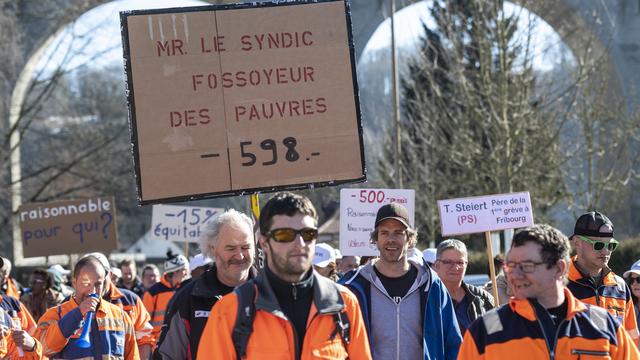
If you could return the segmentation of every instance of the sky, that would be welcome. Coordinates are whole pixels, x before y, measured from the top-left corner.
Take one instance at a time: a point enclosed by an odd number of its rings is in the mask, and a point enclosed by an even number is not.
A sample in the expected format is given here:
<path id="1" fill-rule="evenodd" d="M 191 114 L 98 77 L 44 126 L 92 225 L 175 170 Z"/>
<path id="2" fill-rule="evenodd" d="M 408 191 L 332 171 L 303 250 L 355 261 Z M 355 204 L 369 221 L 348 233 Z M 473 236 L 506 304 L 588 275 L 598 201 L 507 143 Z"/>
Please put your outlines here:
<path id="1" fill-rule="evenodd" d="M 527 29 L 531 27 L 533 46 L 535 53 L 533 67 L 538 70 L 543 71 L 551 70 L 562 59 L 557 53 L 569 50 L 554 29 L 541 18 L 525 9 L 505 1 L 504 9 L 506 15 L 518 14 L 518 29 Z M 423 21 L 432 29 L 435 25 L 435 20 L 429 15 L 429 1 L 422 1 L 397 11 L 395 18 L 396 41 L 399 47 L 412 47 L 418 44 L 420 37 L 424 34 L 422 25 Z M 367 44 L 363 53 L 365 59 L 368 52 L 391 47 L 391 21 L 387 18 L 374 33 Z"/>
<path id="2" fill-rule="evenodd" d="M 206 4 L 200 1 L 190 0 L 121 0 L 111 2 L 95 8 L 84 14 L 74 23 L 67 27 L 45 54 L 39 65 L 39 69 L 55 69 L 59 63 L 66 63 L 65 68 L 74 68 L 88 62 L 95 66 L 104 66 L 114 64 L 122 64 L 122 50 L 119 17 L 119 11 L 125 10 L 192 6 Z M 535 50 L 544 55 L 534 57 L 534 67 L 540 70 L 549 70 L 559 61 L 558 52 L 566 48 L 556 32 L 543 20 L 521 8 L 510 3 L 506 3 L 505 8 L 506 13 L 521 12 L 519 28 L 533 27 Z M 422 34 L 422 22 L 426 21 L 427 25 L 435 23 L 428 13 L 428 1 L 423 1 L 402 9 L 396 13 L 395 21 L 396 31 L 396 41 L 399 47 L 409 48 L 416 45 Z M 366 62 L 368 52 L 390 47 L 390 22 L 388 18 L 378 28 L 367 43 L 362 58 Z M 72 58 L 63 57 L 69 47 L 79 55 Z M 551 51 L 546 53 L 545 50 L 550 47 Z"/>

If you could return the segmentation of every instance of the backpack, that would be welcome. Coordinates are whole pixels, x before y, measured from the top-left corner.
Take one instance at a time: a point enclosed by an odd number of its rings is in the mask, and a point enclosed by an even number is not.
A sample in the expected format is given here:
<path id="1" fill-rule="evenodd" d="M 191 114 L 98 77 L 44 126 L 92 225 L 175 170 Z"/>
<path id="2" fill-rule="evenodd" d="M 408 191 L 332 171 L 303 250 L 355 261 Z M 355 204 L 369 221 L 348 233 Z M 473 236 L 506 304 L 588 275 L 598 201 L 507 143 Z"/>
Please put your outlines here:
<path id="1" fill-rule="evenodd" d="M 256 311 L 255 304 L 255 285 L 250 281 L 234 289 L 238 299 L 237 315 L 232 334 L 232 339 L 238 360 L 242 360 L 246 355 L 248 342 L 251 334 Z M 347 351 L 350 341 L 350 323 L 347 315 L 341 312 L 333 313 L 335 328 L 329 339 L 334 339 L 339 333 L 344 347 Z"/>

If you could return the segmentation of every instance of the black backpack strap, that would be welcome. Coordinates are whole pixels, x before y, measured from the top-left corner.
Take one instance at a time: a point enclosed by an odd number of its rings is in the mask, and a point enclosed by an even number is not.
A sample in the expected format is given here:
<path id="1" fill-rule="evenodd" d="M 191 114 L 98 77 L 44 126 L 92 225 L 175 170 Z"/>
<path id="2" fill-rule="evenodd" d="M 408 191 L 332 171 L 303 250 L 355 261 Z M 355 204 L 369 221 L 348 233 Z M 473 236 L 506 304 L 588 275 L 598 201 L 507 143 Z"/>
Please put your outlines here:
<path id="1" fill-rule="evenodd" d="M 234 289 L 238 299 L 237 314 L 232 334 L 232 338 L 236 352 L 237 358 L 239 360 L 243 359 L 246 355 L 248 342 L 251 334 L 256 311 L 255 304 L 255 287 L 252 281 L 249 281 Z"/>
<path id="2" fill-rule="evenodd" d="M 350 322 L 348 317 L 346 313 L 342 312 L 338 312 L 333 314 L 334 321 L 335 327 L 332 337 L 333 338 L 338 334 L 340 334 L 343 345 L 348 354 L 348 346 L 350 343 Z"/>

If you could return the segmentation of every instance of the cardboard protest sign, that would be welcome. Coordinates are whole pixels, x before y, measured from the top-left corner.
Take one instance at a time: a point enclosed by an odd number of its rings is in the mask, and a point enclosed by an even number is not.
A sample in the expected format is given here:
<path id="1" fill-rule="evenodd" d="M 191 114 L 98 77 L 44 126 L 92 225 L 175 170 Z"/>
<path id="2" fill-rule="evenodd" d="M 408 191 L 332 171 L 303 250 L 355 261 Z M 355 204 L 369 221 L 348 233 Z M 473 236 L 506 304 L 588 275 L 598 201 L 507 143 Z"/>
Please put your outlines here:
<path id="1" fill-rule="evenodd" d="M 121 12 L 129 108 L 139 201 L 142 205 L 163 200 L 184 200 L 283 189 L 330 185 L 365 180 L 361 122 L 348 3 L 342 0 L 308 2 L 259 3 L 174 9 Z"/>
<path id="2" fill-rule="evenodd" d="M 154 240 L 164 241 L 185 242 L 197 242 L 206 223 L 213 219 L 225 210 L 220 208 L 200 207 L 165 205 L 154 205 L 152 213 L 152 222 L 151 233 Z"/>
<path id="3" fill-rule="evenodd" d="M 374 228 L 376 215 L 379 208 L 384 205 L 394 202 L 400 203 L 406 207 L 409 213 L 411 225 L 415 226 L 414 218 L 415 214 L 415 191 L 403 189 L 341 189 L 340 196 L 340 250 L 343 255 L 378 256 L 379 253 L 375 245 L 370 243 L 370 235 Z"/>
<path id="4" fill-rule="evenodd" d="M 477 233 L 525 227 L 533 225 L 533 215 L 529 192 L 512 193 L 444 200 L 438 200 L 438 208 L 440 213 L 442 236 Z"/>
<path id="5" fill-rule="evenodd" d="M 114 197 L 93 198 L 42 203 L 34 203 L 24 204 L 19 207 L 17 214 L 22 236 L 23 252 L 24 257 L 44 256 L 60 254 L 80 254 L 93 251 L 109 252 L 118 248 L 116 221 L 116 209 Z"/>

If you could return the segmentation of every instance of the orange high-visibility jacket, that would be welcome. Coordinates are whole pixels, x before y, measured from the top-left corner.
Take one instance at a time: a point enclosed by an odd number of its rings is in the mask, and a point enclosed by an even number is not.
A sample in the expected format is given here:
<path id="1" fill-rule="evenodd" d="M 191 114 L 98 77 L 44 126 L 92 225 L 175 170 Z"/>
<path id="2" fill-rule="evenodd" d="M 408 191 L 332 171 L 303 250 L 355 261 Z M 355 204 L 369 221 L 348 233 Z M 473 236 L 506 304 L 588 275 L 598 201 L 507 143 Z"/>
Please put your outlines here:
<path id="1" fill-rule="evenodd" d="M 150 323 L 150 316 L 139 296 L 133 292 L 125 289 L 116 288 L 114 284 L 110 282 L 109 288 L 103 298 L 122 309 L 128 314 L 132 321 L 134 328 L 137 342 L 139 346 L 146 345 L 154 345 L 154 339 L 152 335 L 152 327 Z"/>
<path id="2" fill-rule="evenodd" d="M 314 273 L 314 296 L 309 315 L 300 360 L 319 359 L 346 359 L 347 357 L 351 360 L 371 359 L 368 339 L 361 312 L 357 299 L 348 289 Z M 264 272 L 248 282 L 256 287 L 256 310 L 253 328 L 247 347 L 246 359 L 296 360 L 294 332 L 292 324 L 281 311 L 276 298 Z M 225 296 L 214 305 L 202 335 L 197 354 L 197 360 L 220 359 L 236 359 L 232 335 L 237 313 L 237 294 L 233 292 Z M 346 350 L 339 335 L 335 335 L 335 324 L 333 314 L 337 312 L 344 312 L 348 317 L 350 324 L 350 342 Z"/>
<path id="3" fill-rule="evenodd" d="M 16 311 L 17 315 L 20 320 L 20 324 L 22 329 L 28 331 L 31 335 L 35 329 L 36 324 L 33 318 L 28 310 L 18 299 L 8 296 L 4 295 L 0 295 L 0 308 L 1 308 L 8 312 L 14 310 L 12 311 Z"/>
<path id="4" fill-rule="evenodd" d="M 569 281 L 567 287 L 577 299 L 583 302 L 601 307 L 607 310 L 621 323 L 632 339 L 637 345 L 638 341 L 638 332 L 635 311 L 630 289 L 622 278 L 610 271 L 603 277 L 601 285 L 596 288 L 589 279 L 584 277 L 578 269 L 575 264 L 577 256 L 574 256 L 569 267 L 568 277 Z"/>
<path id="5" fill-rule="evenodd" d="M 34 335 L 42 343 L 44 356 L 59 359 L 113 359 L 136 360 L 140 359 L 134 331 L 131 320 L 124 310 L 106 301 L 101 301 L 95 314 L 90 333 L 91 347 L 86 349 L 78 347 L 76 343 L 82 331 L 84 319 L 77 304 L 73 298 L 62 304 L 49 309 L 40 319 Z"/>
<path id="6" fill-rule="evenodd" d="M 151 318 L 150 324 L 153 326 L 152 334 L 154 347 L 158 339 L 161 331 L 168 304 L 175 292 L 180 287 L 173 288 L 163 275 L 161 281 L 149 288 L 144 294 L 143 301 L 145 307 L 149 313 Z"/>
<path id="7" fill-rule="evenodd" d="M 14 281 L 16 281 L 11 277 L 9 277 L 6 282 L 6 287 L 5 294 L 14 298 L 19 299 L 21 295 L 19 290 Z"/>
<path id="8" fill-rule="evenodd" d="M 19 352 L 18 348 L 14 342 L 11 331 L 0 331 L 0 359 L 25 359 L 30 360 L 41 359 L 42 355 L 42 347 L 38 340 L 34 339 L 36 344 L 32 352 L 23 349 L 24 357 L 19 357 Z M 0 327 L 5 328 L 12 328 L 12 319 L 6 311 L 0 308 Z"/>
<path id="9" fill-rule="evenodd" d="M 568 304 L 566 317 L 560 324 L 555 336 L 555 350 L 552 356 L 545 339 L 541 324 L 537 319 L 535 310 L 529 301 L 512 298 L 509 303 L 488 312 L 472 323 L 465 335 L 458 356 L 458 360 L 493 359 L 534 359 L 538 360 L 551 359 L 565 360 L 590 359 L 635 360 L 640 359 L 640 354 L 628 334 L 611 314 L 596 306 L 588 305 L 574 298 L 566 288 L 564 291 Z"/>

